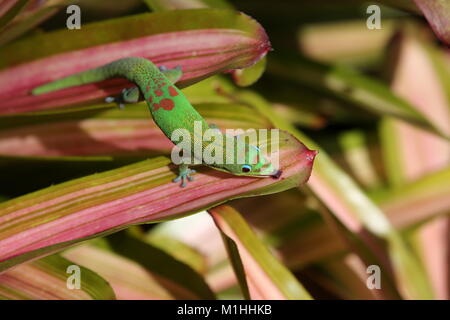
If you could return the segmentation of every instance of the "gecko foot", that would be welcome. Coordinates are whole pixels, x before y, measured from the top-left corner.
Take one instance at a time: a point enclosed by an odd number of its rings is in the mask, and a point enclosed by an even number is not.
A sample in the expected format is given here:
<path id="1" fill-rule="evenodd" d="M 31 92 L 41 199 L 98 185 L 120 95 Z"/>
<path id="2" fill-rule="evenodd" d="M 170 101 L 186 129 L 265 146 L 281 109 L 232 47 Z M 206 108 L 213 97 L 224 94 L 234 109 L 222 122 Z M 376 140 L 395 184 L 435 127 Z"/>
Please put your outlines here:
<path id="1" fill-rule="evenodd" d="M 125 108 L 125 104 L 135 103 L 139 101 L 139 89 L 136 87 L 132 87 L 130 88 L 124 88 L 121 93 L 121 94 L 115 97 L 111 96 L 105 98 L 105 103 L 110 103 L 114 102 L 118 105 L 119 109 L 124 110 Z"/>
<path id="2" fill-rule="evenodd" d="M 194 179 L 195 178 L 190 175 L 196 172 L 196 171 L 192 169 L 190 169 L 186 166 L 180 165 L 179 170 L 179 174 L 176 178 L 171 181 L 176 182 L 183 182 L 179 185 L 183 188 L 186 187 L 187 183 L 187 181 L 193 181 Z"/>
<path id="3" fill-rule="evenodd" d="M 125 105 L 124 103 L 120 101 L 121 100 L 114 97 L 110 96 L 108 97 L 106 97 L 105 100 L 106 103 L 111 103 L 116 102 L 118 107 L 120 110 L 124 110 L 125 109 Z"/>
<path id="4" fill-rule="evenodd" d="M 124 110 L 125 108 L 125 104 L 118 99 L 118 98 L 111 96 L 107 97 L 106 97 L 104 101 L 107 103 L 113 103 L 115 102 L 120 110 Z"/>

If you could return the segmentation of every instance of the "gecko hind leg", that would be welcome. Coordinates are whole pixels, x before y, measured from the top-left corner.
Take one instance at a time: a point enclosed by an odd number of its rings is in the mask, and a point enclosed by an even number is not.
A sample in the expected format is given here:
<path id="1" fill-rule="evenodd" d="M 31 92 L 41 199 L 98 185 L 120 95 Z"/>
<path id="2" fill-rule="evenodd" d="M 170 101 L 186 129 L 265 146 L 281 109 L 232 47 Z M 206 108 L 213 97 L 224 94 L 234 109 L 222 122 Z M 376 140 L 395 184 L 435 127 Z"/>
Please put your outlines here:
<path id="1" fill-rule="evenodd" d="M 181 78 L 183 74 L 181 66 L 178 66 L 174 68 L 168 69 L 168 68 L 164 66 L 160 66 L 159 68 L 161 72 L 165 75 L 172 84 L 176 84 Z"/>
<path id="2" fill-rule="evenodd" d="M 124 88 L 121 93 L 115 97 L 112 96 L 105 98 L 105 102 L 109 103 L 116 102 L 118 105 L 119 109 L 123 110 L 125 108 L 125 104 L 136 103 L 139 101 L 140 95 L 139 87 L 135 86 L 130 88 Z M 169 69 L 164 66 L 160 66 L 159 69 L 168 79 L 173 85 L 181 78 L 183 74 L 180 66 L 174 67 L 176 68 Z"/>
<path id="3" fill-rule="evenodd" d="M 136 85 L 135 87 L 128 88 L 124 88 L 121 93 L 121 94 L 116 97 L 109 97 L 105 98 L 105 102 L 109 103 L 116 102 L 118 105 L 119 109 L 123 110 L 125 108 L 125 104 L 136 103 L 139 101 L 140 94 L 139 89 Z"/>
<path id="4" fill-rule="evenodd" d="M 179 165 L 179 172 L 178 176 L 174 179 L 171 181 L 175 182 L 179 182 L 181 181 L 180 187 L 184 188 L 187 184 L 187 181 L 193 181 L 194 179 L 195 178 L 190 175 L 196 172 L 196 170 L 190 169 L 189 169 L 188 165 L 184 164 L 180 164 L 182 165 Z"/>

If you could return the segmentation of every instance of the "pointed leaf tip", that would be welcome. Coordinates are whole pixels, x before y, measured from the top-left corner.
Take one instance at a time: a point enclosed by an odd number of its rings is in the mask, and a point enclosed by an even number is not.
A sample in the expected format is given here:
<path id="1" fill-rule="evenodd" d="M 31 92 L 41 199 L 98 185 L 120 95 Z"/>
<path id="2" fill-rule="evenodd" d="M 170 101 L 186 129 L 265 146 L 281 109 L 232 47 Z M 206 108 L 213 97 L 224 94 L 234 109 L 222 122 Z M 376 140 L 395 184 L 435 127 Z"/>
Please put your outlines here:
<path id="1" fill-rule="evenodd" d="M 445 43 L 450 46 L 450 1 L 446 0 L 414 0 L 416 4 L 425 16 L 427 20 L 437 36 Z"/>
<path id="2" fill-rule="evenodd" d="M 105 172 L 84 177 L 47 188 L 0 204 L 0 272 L 20 263 L 57 251 L 83 240 L 112 233 L 133 224 L 154 222 L 177 218 L 209 208 L 233 199 L 275 193 L 294 188 L 307 181 L 310 177 L 315 153 L 304 146 L 301 142 L 285 131 L 279 131 L 279 150 L 269 152 L 271 159 L 278 156 L 279 168 L 283 172 L 279 179 L 235 176 L 209 168 L 201 167 L 195 175 L 195 179 L 185 188 L 180 188 L 179 184 L 173 183 L 175 167 L 170 165 L 170 159 L 162 157 L 148 160 Z"/>

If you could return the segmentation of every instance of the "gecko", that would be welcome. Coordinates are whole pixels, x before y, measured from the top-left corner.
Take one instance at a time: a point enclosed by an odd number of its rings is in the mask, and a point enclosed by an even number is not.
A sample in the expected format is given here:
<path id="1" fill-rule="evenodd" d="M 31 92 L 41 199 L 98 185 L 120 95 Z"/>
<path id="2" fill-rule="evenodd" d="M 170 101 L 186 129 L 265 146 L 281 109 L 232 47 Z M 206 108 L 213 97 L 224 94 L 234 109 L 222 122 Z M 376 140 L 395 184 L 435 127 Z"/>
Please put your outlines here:
<path id="1" fill-rule="evenodd" d="M 77 73 L 37 87 L 32 90 L 32 95 L 39 95 L 70 87 L 97 82 L 111 78 L 125 78 L 134 83 L 135 87 L 124 89 L 119 97 L 106 97 L 105 102 L 118 102 L 121 109 L 125 103 L 138 102 L 141 92 L 156 124 L 171 141 L 176 144 L 172 137 L 174 132 L 178 129 L 186 129 L 191 137 L 192 146 L 190 150 L 194 150 L 194 143 L 202 143 L 202 152 L 208 145 L 194 130 L 195 121 L 201 123 L 202 134 L 209 129 L 218 129 L 214 126 L 209 125 L 190 103 L 186 97 L 175 85 L 183 74 L 180 67 L 169 69 L 163 67 L 159 68 L 148 59 L 137 57 L 129 57 L 120 59 L 98 67 Z M 236 140 L 231 144 L 233 148 L 234 160 L 239 151 L 244 153 L 244 163 L 222 161 L 222 163 L 202 163 L 214 169 L 239 176 L 266 177 L 280 178 L 282 171 L 275 169 L 270 161 L 263 155 L 258 147 L 244 143 L 237 143 L 239 136 L 229 136 L 222 134 L 223 138 L 210 143 L 219 143 L 221 148 L 225 147 L 225 139 L 230 138 Z M 196 171 L 189 168 L 189 164 L 181 163 L 178 167 L 179 171 L 178 175 L 172 182 L 181 182 L 180 186 L 185 187 L 188 181 L 193 181 L 193 175 Z M 240 146 L 245 150 L 236 150 Z"/>

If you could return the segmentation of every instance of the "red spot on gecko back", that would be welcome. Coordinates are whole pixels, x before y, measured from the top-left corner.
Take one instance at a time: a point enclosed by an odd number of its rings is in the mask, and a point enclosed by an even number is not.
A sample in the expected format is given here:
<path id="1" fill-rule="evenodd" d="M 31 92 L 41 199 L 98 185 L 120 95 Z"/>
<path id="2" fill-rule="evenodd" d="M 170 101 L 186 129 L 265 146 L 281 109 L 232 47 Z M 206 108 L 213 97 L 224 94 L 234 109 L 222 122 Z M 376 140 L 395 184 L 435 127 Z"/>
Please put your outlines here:
<path id="1" fill-rule="evenodd" d="M 172 110 L 175 106 L 175 105 L 172 99 L 171 99 L 165 98 L 167 99 L 163 99 L 160 101 L 160 105 L 164 110 L 168 110 L 168 111 Z"/>
<path id="2" fill-rule="evenodd" d="M 154 89 L 154 94 L 157 96 L 162 96 L 163 94 L 162 90 L 158 89 L 156 89 L 155 91 Z"/>
<path id="3" fill-rule="evenodd" d="M 179 94 L 176 89 L 172 86 L 171 85 L 168 89 L 170 96 L 172 96 L 173 97 L 178 95 Z"/>
<path id="4" fill-rule="evenodd" d="M 152 109 L 153 111 L 157 111 L 158 109 L 163 108 L 164 110 L 171 111 L 175 106 L 173 100 L 166 98 L 164 99 L 162 99 L 159 104 L 157 103 L 153 103 L 152 105 Z"/>

